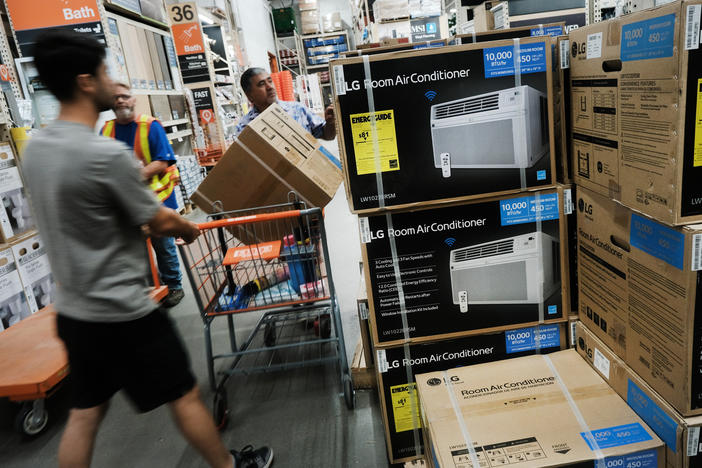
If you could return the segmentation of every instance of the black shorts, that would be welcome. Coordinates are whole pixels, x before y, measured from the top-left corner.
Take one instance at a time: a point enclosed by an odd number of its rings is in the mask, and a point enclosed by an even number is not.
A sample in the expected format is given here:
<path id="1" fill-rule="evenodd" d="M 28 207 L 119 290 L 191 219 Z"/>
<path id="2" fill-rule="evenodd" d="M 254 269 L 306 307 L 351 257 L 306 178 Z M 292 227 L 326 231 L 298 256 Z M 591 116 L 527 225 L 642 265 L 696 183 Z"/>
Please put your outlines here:
<path id="1" fill-rule="evenodd" d="M 117 391 L 124 389 L 128 396 L 141 412 L 149 411 L 161 405 L 175 400 L 192 390 L 195 384 L 188 355 L 180 338 L 166 312 L 160 308 L 146 316 L 136 320 L 125 322 L 86 322 L 58 315 L 57 324 L 59 337 L 63 340 L 68 352 L 70 371 L 67 382 L 71 387 L 73 408 L 91 408 L 108 401 Z"/>

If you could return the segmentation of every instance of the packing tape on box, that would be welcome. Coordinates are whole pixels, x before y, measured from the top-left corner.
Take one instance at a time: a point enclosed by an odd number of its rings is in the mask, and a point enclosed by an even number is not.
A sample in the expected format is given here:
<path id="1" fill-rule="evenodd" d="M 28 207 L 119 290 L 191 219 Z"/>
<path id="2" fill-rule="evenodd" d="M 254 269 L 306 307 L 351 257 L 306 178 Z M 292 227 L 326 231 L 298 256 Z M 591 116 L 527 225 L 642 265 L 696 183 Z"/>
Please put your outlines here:
<path id="1" fill-rule="evenodd" d="M 413 378 L 411 364 L 410 340 L 405 299 L 396 245 L 394 237 L 389 236 L 389 242 L 398 298 L 404 338 L 403 351 L 406 364 L 405 368 L 408 387 L 408 399 L 412 421 L 415 455 L 419 456 L 421 452 L 421 442 L 419 434 L 419 407 L 416 389 L 416 383 Z M 378 137 L 375 119 L 371 119 L 370 126 L 370 135 L 373 145 L 377 191 L 380 209 L 385 207 L 383 182 L 382 177 Z M 369 115 L 375 116 L 375 104 L 372 86 L 368 86 L 366 90 Z M 367 83 L 371 81 L 371 70 L 369 56 L 365 54 L 362 58 L 364 67 L 364 77 Z M 393 229 L 392 216 L 388 211 L 386 215 L 387 226 L 389 231 Z"/>
<path id="2" fill-rule="evenodd" d="M 548 355 L 542 355 L 542 357 L 552 372 L 558 384 L 570 407 L 572 412 L 581 428 L 583 437 L 587 440 L 594 453 L 596 458 L 594 465 L 595 468 L 606 468 L 606 464 L 604 459 L 604 455 L 599 446 L 583 416 L 569 391 L 563 382 L 561 377 L 554 365 L 552 361 Z"/>
<path id="3" fill-rule="evenodd" d="M 466 444 L 466 447 L 469 453 L 473 467 L 481 467 L 481 465 L 476 452 L 473 441 L 468 430 L 457 400 L 455 394 L 453 385 L 447 371 L 442 371 L 443 380 L 444 380 L 452 407 L 457 419 L 462 436 Z"/>
<path id="4" fill-rule="evenodd" d="M 541 201 L 540 192 L 536 191 L 534 198 L 535 217 L 537 238 L 536 238 L 538 258 L 543 258 L 542 245 L 540 241 L 542 230 L 542 226 Z M 513 56 L 515 89 L 522 86 L 521 72 L 520 38 L 513 38 L 513 47 L 514 51 Z M 541 297 L 538 305 L 539 311 L 539 325 L 544 324 L 544 302 L 547 297 Z M 525 191 L 527 187 L 526 176 L 526 167 L 520 167 L 520 181 L 521 189 Z M 539 277 L 543 277 L 543 263 L 538 261 Z M 542 290 L 542 285 L 536 285 Z"/>
<path id="5" fill-rule="evenodd" d="M 534 198 L 535 214 L 537 253 L 538 254 L 537 258 L 542 259 L 544 254 L 542 242 L 539 240 L 543 237 L 542 232 L 542 208 L 540 192 L 536 190 Z M 540 297 L 538 303 L 538 310 L 539 326 L 544 323 L 544 301 L 548 298 L 544 296 Z M 537 265 L 538 265 L 537 278 L 544 278 L 543 264 L 544 262 L 538 260 Z M 536 285 L 543 292 L 544 290 L 543 285 Z M 538 348 L 540 353 L 540 348 Z"/>
<path id="6" fill-rule="evenodd" d="M 521 77 L 521 67 L 520 44 L 520 38 L 514 38 L 513 41 L 514 45 L 513 46 L 514 53 L 513 51 L 514 76 L 515 88 L 519 88 L 522 84 Z M 526 190 L 527 185 L 526 180 L 526 167 L 520 167 L 520 183 L 522 191 Z"/>

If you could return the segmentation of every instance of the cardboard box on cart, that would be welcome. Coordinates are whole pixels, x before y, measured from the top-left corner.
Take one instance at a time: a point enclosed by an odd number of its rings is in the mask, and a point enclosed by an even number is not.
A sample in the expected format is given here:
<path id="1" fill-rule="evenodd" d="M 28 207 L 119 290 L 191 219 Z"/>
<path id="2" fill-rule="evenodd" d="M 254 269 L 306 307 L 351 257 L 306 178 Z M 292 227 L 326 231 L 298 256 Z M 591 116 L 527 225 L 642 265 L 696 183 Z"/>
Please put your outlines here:
<path id="1" fill-rule="evenodd" d="M 376 348 L 403 344 L 407 335 L 412 343 L 497 331 L 516 327 L 567 321 L 569 311 L 564 311 L 568 291 L 566 234 L 567 230 L 563 202 L 569 189 L 560 188 L 439 207 L 434 207 L 360 218 L 363 262 L 369 302 L 373 343 Z M 400 307 L 398 281 L 402 289 L 404 309 Z M 394 243 L 398 261 L 394 263 L 391 239 Z M 403 319 L 403 312 L 406 317 L 406 328 Z"/>
<path id="2" fill-rule="evenodd" d="M 431 448 L 431 455 L 425 459 L 430 467 L 517 465 L 525 468 L 548 467 L 628 467 L 649 468 L 665 466 L 664 444 L 645 423 L 573 349 L 545 355 L 530 356 L 418 375 L 417 382 L 426 445 Z"/>
<path id="3" fill-rule="evenodd" d="M 658 394 L 611 350 L 579 321 L 577 328 L 577 351 L 609 384 L 650 427 L 666 443 L 666 468 L 690 468 L 699 466 L 702 456 L 699 445 L 700 429 L 702 425 L 702 416 L 684 418 Z"/>
<path id="4" fill-rule="evenodd" d="M 337 132 L 343 159 L 347 194 L 352 212 L 359 214 L 378 213 L 386 208 L 405 209 L 432 203 L 464 200 L 550 187 L 555 183 L 555 150 L 550 38 L 524 38 L 519 41 L 507 40 L 488 43 L 398 52 L 336 60 L 331 64 L 337 121 Z M 378 171 L 382 181 L 383 193 L 378 193 Z M 515 52 L 520 58 L 515 72 Z"/>
<path id="5" fill-rule="evenodd" d="M 229 148 L 214 168 L 208 175 L 191 198 L 194 203 L 206 212 L 211 213 L 215 202 L 219 201 L 225 211 L 247 209 L 286 202 L 290 191 L 296 192 L 308 207 L 324 207 L 335 194 L 342 180 L 340 162 L 278 105 L 273 104 L 247 126 Z"/>
<path id="6" fill-rule="evenodd" d="M 573 30 L 570 34 L 571 51 L 572 147 L 576 183 L 588 189 L 617 200 L 625 205 L 666 223 L 679 225 L 702 221 L 702 138 L 699 101 L 702 94 L 702 67 L 695 66 L 702 58 L 700 46 L 700 16 L 702 2 L 696 0 L 672 3 Z"/>
<path id="7" fill-rule="evenodd" d="M 578 254 L 579 316 L 582 323 L 619 356 L 653 388 L 684 416 L 702 414 L 702 261 L 702 224 L 673 228 L 638 213 L 610 199 L 579 187 L 576 204 L 578 212 Z"/>
<path id="8" fill-rule="evenodd" d="M 409 356 L 405 356 L 405 346 L 377 350 L 377 369 L 378 387 L 389 459 L 393 464 L 423 457 L 422 431 L 414 375 L 423 373 L 523 356 L 531 354 L 557 351 L 565 348 L 566 336 L 564 324 L 552 324 L 510 330 L 428 343 L 410 345 L 408 349 Z M 419 446 L 415 446 L 415 429 Z M 408 371 L 411 379 L 408 383 Z"/>

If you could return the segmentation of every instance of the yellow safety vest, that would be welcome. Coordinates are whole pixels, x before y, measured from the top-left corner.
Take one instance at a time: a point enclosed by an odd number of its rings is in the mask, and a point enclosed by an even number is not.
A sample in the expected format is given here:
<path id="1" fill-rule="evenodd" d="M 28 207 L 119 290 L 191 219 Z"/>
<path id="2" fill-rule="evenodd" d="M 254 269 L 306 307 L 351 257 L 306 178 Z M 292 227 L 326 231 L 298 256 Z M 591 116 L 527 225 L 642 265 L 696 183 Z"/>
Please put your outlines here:
<path id="1" fill-rule="evenodd" d="M 139 115 L 136 120 L 137 126 L 137 130 L 135 134 L 134 149 L 136 156 L 143 162 L 145 166 L 151 163 L 151 156 L 148 138 L 152 122 L 156 119 L 147 115 Z M 149 185 L 151 189 L 155 192 L 157 197 L 160 202 L 164 201 L 172 194 L 176 184 L 175 181 L 179 176 L 179 172 L 175 164 L 168 167 L 162 174 L 153 176 Z M 115 139 L 115 119 L 106 122 L 102 130 L 101 135 Z"/>

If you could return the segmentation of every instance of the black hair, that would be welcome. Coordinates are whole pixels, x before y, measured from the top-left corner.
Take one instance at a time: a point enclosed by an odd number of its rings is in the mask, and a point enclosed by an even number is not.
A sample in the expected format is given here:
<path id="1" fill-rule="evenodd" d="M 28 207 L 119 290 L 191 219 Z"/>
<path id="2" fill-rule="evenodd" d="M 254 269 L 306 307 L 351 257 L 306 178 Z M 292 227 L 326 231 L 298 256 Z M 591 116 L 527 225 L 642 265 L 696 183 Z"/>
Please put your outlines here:
<path id="1" fill-rule="evenodd" d="M 41 81 L 59 101 L 69 101 L 74 98 L 77 84 L 76 77 L 82 74 L 89 74 L 95 76 L 99 67 L 103 62 L 106 56 L 105 47 L 92 37 L 70 31 L 53 30 L 43 34 L 39 37 L 34 47 L 34 61 Z"/>
<path id="2" fill-rule="evenodd" d="M 253 77 L 262 73 L 266 73 L 265 69 L 258 67 L 252 67 L 245 70 L 240 79 L 240 83 L 242 90 L 243 88 L 244 93 L 248 94 L 252 86 L 251 81 Z"/>

